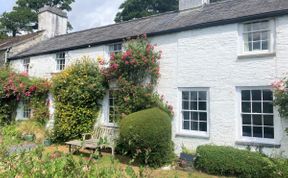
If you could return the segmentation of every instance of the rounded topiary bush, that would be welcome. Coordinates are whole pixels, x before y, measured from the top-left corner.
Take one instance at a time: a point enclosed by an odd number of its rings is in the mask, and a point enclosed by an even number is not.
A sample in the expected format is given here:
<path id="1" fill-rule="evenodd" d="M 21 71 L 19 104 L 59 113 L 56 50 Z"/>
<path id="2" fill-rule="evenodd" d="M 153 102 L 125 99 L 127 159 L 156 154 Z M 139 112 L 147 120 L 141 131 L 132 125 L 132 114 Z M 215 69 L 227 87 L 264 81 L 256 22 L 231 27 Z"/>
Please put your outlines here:
<path id="1" fill-rule="evenodd" d="M 247 150 L 241 150 L 234 148 L 230 147 L 207 145 L 197 147 L 197 157 L 195 161 L 195 167 L 198 169 L 203 171 L 207 173 L 218 175 L 231 176 L 250 178 L 261 178 L 266 177 L 264 178 L 274 177 L 275 167 L 272 161 L 267 157 L 259 153 L 255 152 L 251 152 Z"/>
<path id="2" fill-rule="evenodd" d="M 170 162 L 173 157 L 173 146 L 171 134 L 171 119 L 167 113 L 157 108 L 153 108 L 137 112 L 127 116 L 121 121 L 120 126 L 120 131 L 119 148 L 132 158 L 137 159 L 140 163 L 149 165 L 150 166 L 157 167 Z"/>

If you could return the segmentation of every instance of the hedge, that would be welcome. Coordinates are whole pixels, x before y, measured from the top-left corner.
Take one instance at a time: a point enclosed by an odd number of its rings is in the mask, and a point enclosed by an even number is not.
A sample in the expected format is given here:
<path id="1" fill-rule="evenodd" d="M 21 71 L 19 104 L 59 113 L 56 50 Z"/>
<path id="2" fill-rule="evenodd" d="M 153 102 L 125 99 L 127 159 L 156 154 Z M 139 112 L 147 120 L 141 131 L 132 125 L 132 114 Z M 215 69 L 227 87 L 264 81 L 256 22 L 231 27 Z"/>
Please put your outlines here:
<path id="1" fill-rule="evenodd" d="M 167 113 L 157 108 L 153 108 L 137 112 L 129 115 L 121 121 L 120 126 L 120 140 L 119 147 L 128 155 L 132 158 L 136 159 L 141 163 L 146 164 L 150 166 L 157 167 L 170 162 L 173 157 L 173 146 L 171 134 L 171 119 Z"/>
<path id="2" fill-rule="evenodd" d="M 250 178 L 258 178 L 281 177 L 287 177 L 287 170 L 285 174 L 285 170 L 288 166 L 287 161 L 281 161 L 278 159 L 271 159 L 257 152 L 251 152 L 247 150 L 241 150 L 230 147 L 219 146 L 207 145 L 197 147 L 197 156 L 195 162 L 195 168 L 196 168 L 210 174 L 226 176 L 232 176 Z"/>

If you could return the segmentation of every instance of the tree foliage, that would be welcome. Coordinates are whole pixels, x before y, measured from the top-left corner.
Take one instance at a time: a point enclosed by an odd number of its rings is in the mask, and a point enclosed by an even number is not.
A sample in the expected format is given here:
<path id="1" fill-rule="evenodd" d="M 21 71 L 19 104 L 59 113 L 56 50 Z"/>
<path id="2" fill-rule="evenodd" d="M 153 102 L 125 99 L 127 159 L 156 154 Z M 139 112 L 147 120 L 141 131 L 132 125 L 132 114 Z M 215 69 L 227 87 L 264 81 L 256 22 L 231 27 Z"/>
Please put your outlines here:
<path id="1" fill-rule="evenodd" d="M 18 34 L 22 31 L 30 32 L 34 29 L 37 29 L 38 25 L 38 20 L 37 16 L 38 12 L 39 9 L 45 6 L 57 7 L 63 10 L 70 11 L 72 10 L 71 5 L 75 0 L 16 0 L 16 4 L 11 12 L 4 12 L 0 18 L 0 23 L 2 24 L 0 27 L 0 31 L 4 32 L 7 34 L 12 34 L 12 36 L 16 36 Z"/>
<path id="2" fill-rule="evenodd" d="M 126 21 L 133 19 L 144 17 L 152 15 L 169 11 L 177 10 L 178 6 L 179 0 L 126 0 L 125 2 L 120 5 L 119 10 L 120 10 L 117 14 L 115 18 L 115 22 L 119 22 Z"/>

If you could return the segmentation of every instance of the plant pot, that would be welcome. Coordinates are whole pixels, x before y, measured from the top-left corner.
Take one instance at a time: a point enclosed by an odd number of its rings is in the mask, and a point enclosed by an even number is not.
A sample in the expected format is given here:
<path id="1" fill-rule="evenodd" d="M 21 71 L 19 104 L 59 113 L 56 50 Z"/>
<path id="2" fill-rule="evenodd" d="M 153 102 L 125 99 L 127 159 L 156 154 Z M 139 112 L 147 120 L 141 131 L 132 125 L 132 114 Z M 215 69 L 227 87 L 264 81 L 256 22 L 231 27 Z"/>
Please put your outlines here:
<path id="1" fill-rule="evenodd" d="M 49 139 L 45 139 L 43 143 L 45 147 L 46 146 L 47 147 L 52 145 L 52 141 Z"/>
<path id="2" fill-rule="evenodd" d="M 35 138 L 36 137 L 32 134 L 28 134 L 30 135 L 24 135 L 23 139 L 26 141 L 33 142 Z"/>
<path id="3" fill-rule="evenodd" d="M 180 159 L 183 160 L 187 161 L 188 162 L 193 162 L 195 157 L 194 155 L 185 153 L 181 153 L 180 155 Z"/>

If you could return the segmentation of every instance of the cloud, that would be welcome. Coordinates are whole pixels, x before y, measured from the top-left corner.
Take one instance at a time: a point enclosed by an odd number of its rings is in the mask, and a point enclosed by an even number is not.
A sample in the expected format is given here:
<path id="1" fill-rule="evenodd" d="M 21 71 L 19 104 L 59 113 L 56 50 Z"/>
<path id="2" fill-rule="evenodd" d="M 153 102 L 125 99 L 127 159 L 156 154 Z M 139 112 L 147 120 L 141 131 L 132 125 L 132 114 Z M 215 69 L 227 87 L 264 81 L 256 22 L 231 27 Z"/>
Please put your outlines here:
<path id="1" fill-rule="evenodd" d="M 75 1 L 72 5 L 72 11 L 69 12 L 68 15 L 69 20 L 73 27 L 73 31 L 77 31 L 91 28 L 105 25 L 114 23 L 114 19 L 120 5 L 125 0 L 75 0 Z M 15 4 L 16 0 L 0 0 L 0 14 L 1 14 L 6 11 L 11 11 L 13 7 Z"/>
<path id="2" fill-rule="evenodd" d="M 72 6 L 72 11 L 68 13 L 70 23 L 71 23 L 73 27 L 73 31 L 77 31 L 91 28 L 110 24 L 114 23 L 114 19 L 120 5 L 125 0 L 104 0 L 106 1 L 100 0 L 75 0 L 75 2 Z"/>

